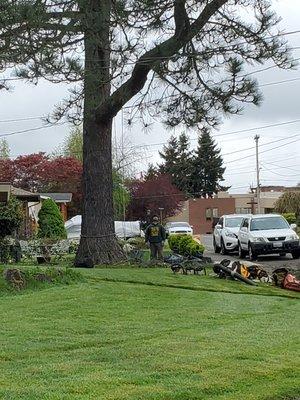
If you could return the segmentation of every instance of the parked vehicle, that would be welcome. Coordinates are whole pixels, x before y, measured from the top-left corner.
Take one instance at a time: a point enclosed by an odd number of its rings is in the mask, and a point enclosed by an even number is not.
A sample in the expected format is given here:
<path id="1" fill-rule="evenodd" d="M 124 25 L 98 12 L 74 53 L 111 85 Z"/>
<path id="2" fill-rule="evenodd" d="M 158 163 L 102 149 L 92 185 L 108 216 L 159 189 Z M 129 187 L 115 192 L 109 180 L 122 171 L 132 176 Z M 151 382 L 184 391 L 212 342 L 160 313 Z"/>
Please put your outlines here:
<path id="1" fill-rule="evenodd" d="M 141 230 L 139 221 L 115 221 L 115 232 L 117 237 L 122 238 L 128 238 L 140 236 L 143 236 L 143 232 Z M 78 215 L 65 222 L 65 226 L 67 233 L 67 239 L 80 239 L 81 233 L 81 224 L 82 222 L 81 215 Z"/>
<path id="2" fill-rule="evenodd" d="M 213 234 L 213 244 L 215 253 L 220 253 L 224 255 L 230 252 L 237 251 L 238 249 L 238 233 L 239 229 L 244 217 L 249 216 L 249 214 L 245 215 L 239 214 L 232 214 L 228 215 L 223 215 L 215 226 Z"/>
<path id="3" fill-rule="evenodd" d="M 167 236 L 175 234 L 182 234 L 193 235 L 193 228 L 189 223 L 185 222 L 168 222 L 165 226 Z"/>
<path id="4" fill-rule="evenodd" d="M 251 261 L 256 260 L 259 255 L 270 254 L 278 254 L 282 256 L 286 255 L 286 253 L 290 253 L 294 259 L 298 259 L 300 256 L 300 249 L 299 238 L 293 229 L 294 229 L 294 225 L 290 226 L 284 217 L 274 214 L 268 214 L 264 215 L 256 215 L 245 217 L 242 222 L 238 235 L 238 239 L 239 255 L 241 259 L 248 254 Z"/>

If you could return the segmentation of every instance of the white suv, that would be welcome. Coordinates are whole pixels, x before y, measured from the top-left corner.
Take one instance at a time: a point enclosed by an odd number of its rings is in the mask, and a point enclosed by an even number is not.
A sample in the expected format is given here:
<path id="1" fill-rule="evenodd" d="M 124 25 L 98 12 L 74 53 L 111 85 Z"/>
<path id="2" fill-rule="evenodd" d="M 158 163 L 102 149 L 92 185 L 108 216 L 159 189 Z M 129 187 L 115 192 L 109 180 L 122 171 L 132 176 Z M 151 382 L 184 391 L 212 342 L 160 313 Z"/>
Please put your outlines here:
<path id="1" fill-rule="evenodd" d="M 299 236 L 294 232 L 295 225 L 290 226 L 286 220 L 282 216 L 274 214 L 267 214 L 265 215 L 256 215 L 244 218 L 238 233 L 238 239 L 239 255 L 241 259 L 248 253 L 251 261 L 256 260 L 259 255 L 268 254 L 275 254 L 286 255 L 286 253 L 291 253 L 294 259 L 298 259 L 300 256 Z"/>
<path id="2" fill-rule="evenodd" d="M 241 224 L 243 220 L 246 215 L 239 214 L 233 214 L 229 215 L 223 215 L 219 220 L 217 224 L 214 229 L 213 236 L 213 244 L 215 253 L 220 253 L 224 255 L 230 252 L 234 251 L 238 249 L 238 232 Z"/>

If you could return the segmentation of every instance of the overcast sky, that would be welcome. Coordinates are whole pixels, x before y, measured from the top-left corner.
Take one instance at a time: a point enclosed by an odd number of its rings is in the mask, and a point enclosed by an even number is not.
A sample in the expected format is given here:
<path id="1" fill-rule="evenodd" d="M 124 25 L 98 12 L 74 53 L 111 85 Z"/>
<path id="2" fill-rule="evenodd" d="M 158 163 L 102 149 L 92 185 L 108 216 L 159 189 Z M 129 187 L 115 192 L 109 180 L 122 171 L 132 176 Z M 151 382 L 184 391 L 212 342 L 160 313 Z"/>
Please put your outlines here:
<path id="1" fill-rule="evenodd" d="M 255 75 L 261 85 L 285 80 L 296 79 L 296 81 L 262 87 L 264 98 L 263 105 L 258 108 L 253 106 L 248 106 L 242 116 L 236 116 L 226 120 L 214 134 L 221 149 L 226 167 L 225 183 L 232 186 L 231 192 L 246 192 L 251 184 L 256 185 L 254 137 L 257 132 L 260 136 L 260 142 L 261 180 L 263 185 L 280 185 L 291 186 L 297 184 L 300 180 L 300 105 L 299 99 L 300 83 L 300 67 L 294 71 L 284 71 L 277 69 L 272 69 Z M 66 94 L 66 87 L 42 82 L 36 87 L 22 82 L 18 82 L 11 93 L 0 91 L 0 135 L 38 127 L 43 124 L 38 118 L 26 121 L 12 122 L 4 122 L 5 120 L 43 116 L 50 112 L 55 104 L 59 103 Z M 64 125 L 33 131 L 7 137 L 11 150 L 12 156 L 42 151 L 51 152 L 61 144 L 70 129 L 68 125 Z M 159 160 L 158 151 L 161 147 L 152 144 L 166 142 L 172 133 L 180 133 L 182 129 L 167 131 L 160 123 L 155 123 L 150 132 L 143 132 L 139 126 L 133 126 L 130 130 L 126 128 L 126 133 L 134 145 L 148 145 L 148 156 L 151 163 Z M 280 27 L 286 31 L 300 30 L 300 5 L 298 1 L 292 0 L 279 0 L 273 2 L 278 14 L 283 18 Z M 266 125 L 299 120 L 299 122 L 288 124 L 282 126 L 230 135 L 218 136 L 222 134 L 259 127 Z M 289 42 L 293 47 L 299 46 L 294 52 L 295 59 L 300 56 L 300 33 L 289 36 Z M 121 117 L 119 114 L 116 124 L 116 132 L 120 135 Z M 190 130 L 191 143 L 196 144 L 197 133 Z M 231 161 L 247 156 L 252 156 L 235 162 Z M 285 139 L 276 143 L 271 142 L 280 139 Z M 140 164 L 139 169 L 146 168 Z M 279 148 L 270 151 L 274 146 Z M 250 150 L 242 151 L 250 147 Z"/>

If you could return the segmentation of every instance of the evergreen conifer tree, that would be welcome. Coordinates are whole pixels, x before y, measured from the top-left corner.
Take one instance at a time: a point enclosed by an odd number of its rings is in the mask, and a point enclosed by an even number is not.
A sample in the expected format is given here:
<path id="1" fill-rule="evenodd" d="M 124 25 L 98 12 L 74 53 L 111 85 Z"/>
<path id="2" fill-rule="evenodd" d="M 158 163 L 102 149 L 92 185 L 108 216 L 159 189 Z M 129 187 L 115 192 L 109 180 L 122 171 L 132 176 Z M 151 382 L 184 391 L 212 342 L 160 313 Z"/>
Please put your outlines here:
<path id="1" fill-rule="evenodd" d="M 9 145 L 7 141 L 7 139 L 3 138 L 0 141 L 0 159 L 9 159 L 10 157 L 10 149 Z"/>
<path id="2" fill-rule="evenodd" d="M 225 171 L 225 167 L 223 167 L 223 160 L 220 154 L 220 151 L 207 129 L 204 129 L 201 134 L 198 141 L 198 146 L 195 153 L 191 167 L 192 167 L 191 178 L 191 191 L 195 197 L 211 197 L 219 191 L 228 189 L 228 187 L 221 186 L 220 182 L 224 180 L 223 175 Z"/>
<path id="3" fill-rule="evenodd" d="M 191 167 L 191 162 L 192 154 L 189 148 L 190 146 L 189 140 L 186 134 L 182 133 L 177 140 L 173 135 L 168 142 L 167 146 L 164 146 L 163 151 L 159 153 L 165 162 L 159 166 L 160 172 L 171 176 L 172 183 L 181 191 L 185 193 L 188 193 L 190 189 Z"/>
<path id="4" fill-rule="evenodd" d="M 38 236 L 41 238 L 58 239 L 62 239 L 66 238 L 66 231 L 64 225 L 63 219 L 59 209 L 55 202 L 51 199 L 47 199 L 43 201 L 42 206 L 40 210 L 38 215 L 39 219 L 39 223 Z"/>
<path id="5" fill-rule="evenodd" d="M 207 0 L 203 1 L 187 0 L 162 1 L 150 0 L 0 0 L 0 60 L 1 70 L 0 89 L 9 87 L 6 77 L 16 72 L 17 77 L 36 84 L 43 79 L 58 84 L 69 84 L 70 96 L 60 103 L 48 120 L 55 123 L 68 121 L 77 124 L 83 120 L 83 188 L 82 233 L 75 265 L 106 264 L 118 262 L 125 257 L 114 234 L 114 223 L 112 165 L 112 134 L 113 120 L 125 106 L 129 108 L 129 118 L 130 124 L 139 116 L 144 126 L 148 126 L 147 120 L 159 116 L 170 128 L 183 124 L 189 127 L 194 127 L 201 123 L 207 126 L 214 126 L 219 123 L 223 115 L 237 114 L 241 111 L 243 103 L 260 104 L 262 98 L 256 80 L 248 73 L 244 73 L 244 67 L 267 62 L 286 69 L 294 66 L 291 53 L 276 26 L 280 20 L 273 11 L 269 0 Z"/>
<path id="6" fill-rule="evenodd" d="M 155 178 L 159 175 L 160 175 L 160 172 L 158 168 L 156 167 L 151 163 L 150 165 L 149 163 L 148 169 L 144 177 L 145 181 L 154 179 Z"/>

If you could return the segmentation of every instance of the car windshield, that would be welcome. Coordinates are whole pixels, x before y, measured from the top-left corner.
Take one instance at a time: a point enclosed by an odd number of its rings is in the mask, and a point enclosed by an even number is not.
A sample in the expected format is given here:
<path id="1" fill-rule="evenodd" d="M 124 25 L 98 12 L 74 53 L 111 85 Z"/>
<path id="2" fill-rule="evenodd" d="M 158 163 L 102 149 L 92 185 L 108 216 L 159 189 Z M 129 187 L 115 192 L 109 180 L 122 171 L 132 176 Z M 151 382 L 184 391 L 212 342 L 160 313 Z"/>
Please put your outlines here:
<path id="1" fill-rule="evenodd" d="M 250 227 L 251 232 L 252 231 L 267 230 L 280 229 L 288 229 L 289 227 L 288 223 L 282 218 L 280 217 L 266 217 L 268 218 L 261 217 L 263 218 L 256 218 L 252 219 Z"/>
<path id="2" fill-rule="evenodd" d="M 243 219 L 243 217 L 234 217 L 232 218 L 226 218 L 225 221 L 225 227 L 233 228 L 238 227 L 240 226 Z"/>
<path id="3" fill-rule="evenodd" d="M 184 222 L 175 222 L 177 223 L 172 223 L 171 227 L 173 228 L 174 227 L 185 227 L 190 228 L 190 225 L 188 223 Z"/>

